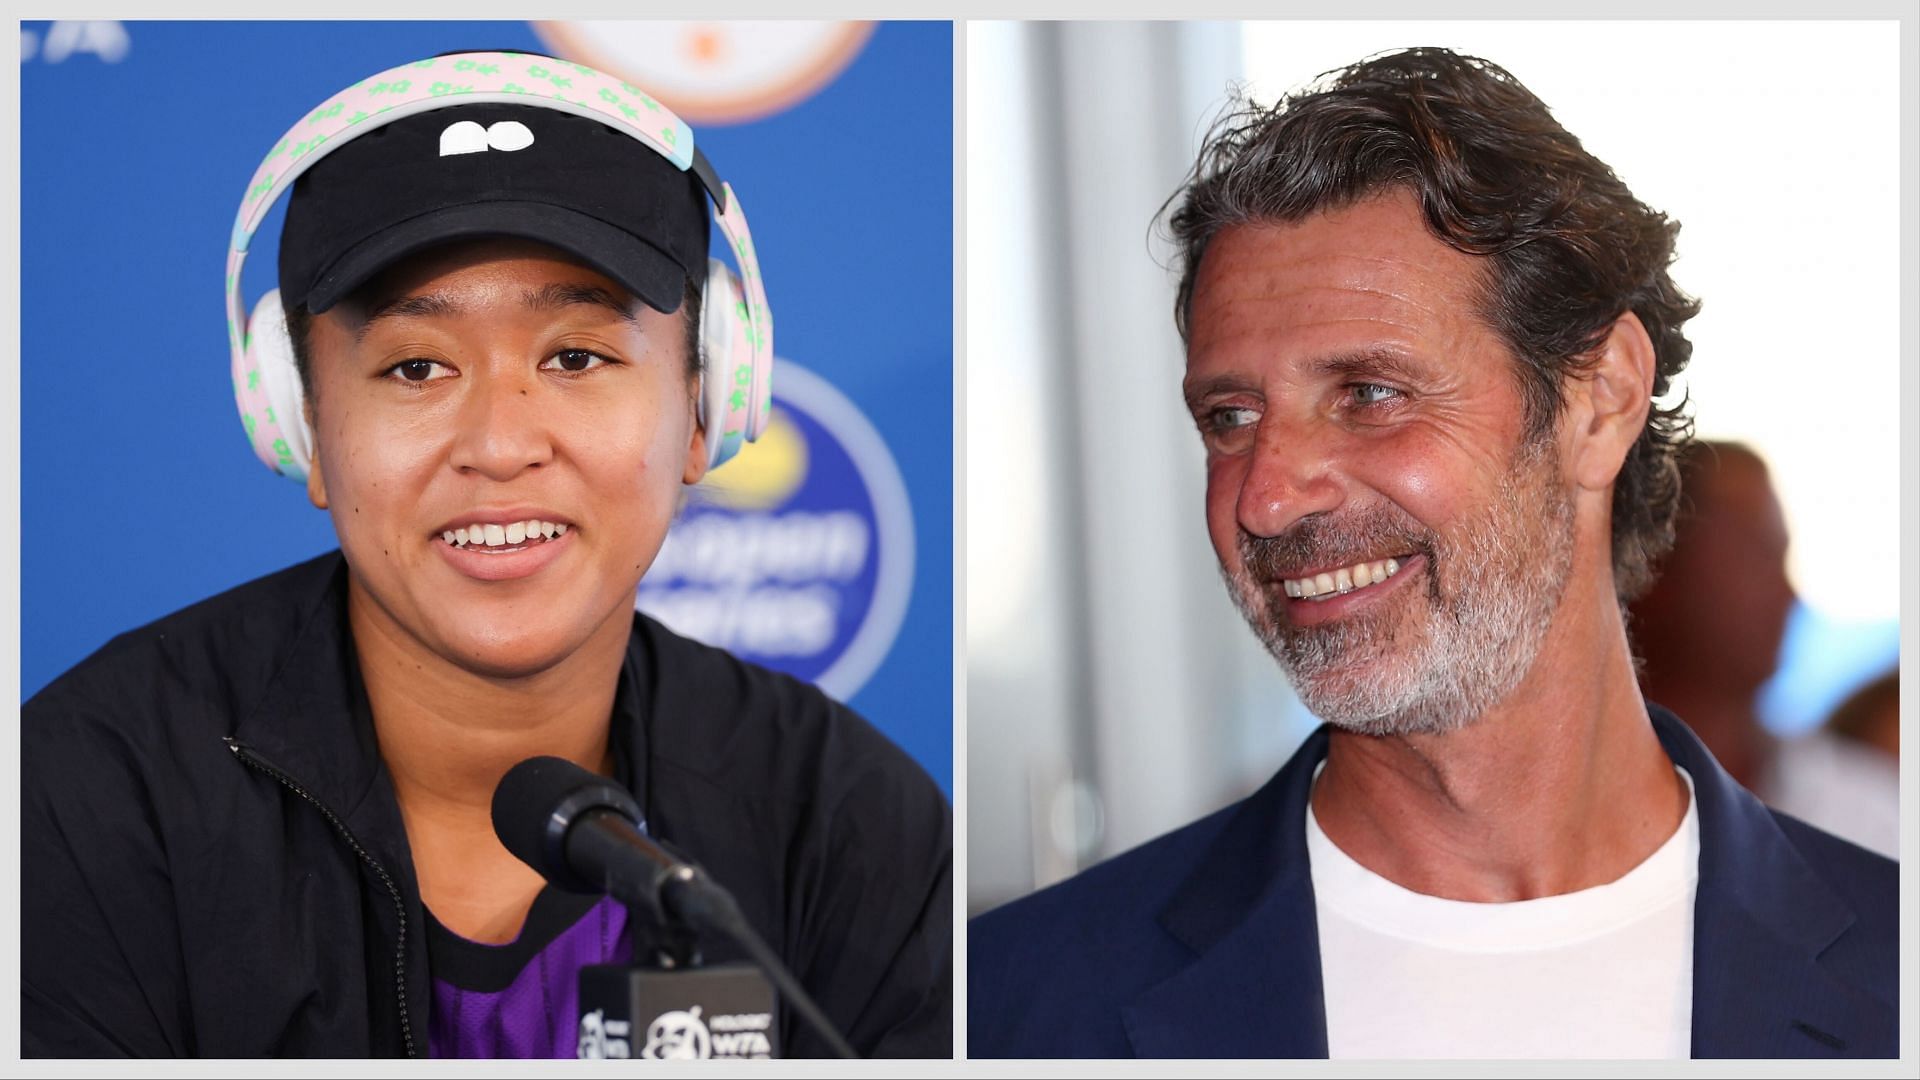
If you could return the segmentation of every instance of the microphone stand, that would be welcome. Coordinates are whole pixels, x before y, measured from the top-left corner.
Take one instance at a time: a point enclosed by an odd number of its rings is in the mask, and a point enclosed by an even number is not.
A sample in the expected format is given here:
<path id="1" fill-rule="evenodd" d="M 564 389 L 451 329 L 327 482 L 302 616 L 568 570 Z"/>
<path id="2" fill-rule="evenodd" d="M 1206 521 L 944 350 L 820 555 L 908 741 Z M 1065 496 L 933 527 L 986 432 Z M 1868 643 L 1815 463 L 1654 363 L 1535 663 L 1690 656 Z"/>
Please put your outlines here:
<path id="1" fill-rule="evenodd" d="M 749 998 L 764 1005 L 771 1024 L 773 1001 L 768 982 L 841 1058 L 857 1057 L 802 986 L 748 922 L 732 895 L 683 857 L 645 835 L 644 818 L 628 791 L 564 759 L 545 756 L 527 759 L 509 770 L 496 787 L 491 809 L 495 832 L 505 847 L 552 882 L 568 889 L 604 894 L 657 914 L 665 934 L 658 951 L 663 970 L 691 975 L 700 970 L 694 935 L 701 929 L 718 932 L 737 942 L 764 974 L 758 989 L 730 986 L 719 995 L 744 1004 Z M 614 1011 L 631 1018 L 640 995 L 632 977 L 645 970 L 596 964 L 581 971 L 581 1052 L 590 1047 L 626 1053 L 631 1022 L 606 1021 L 603 1009 L 588 1010 L 589 988 L 628 1005 Z M 697 1010 L 656 1014 L 657 1022 L 670 1018 L 685 1030 L 700 1030 Z M 717 968 L 702 982 L 718 988 L 728 974 Z M 755 1034 L 755 1026 L 735 1026 L 729 1032 Z M 617 972 L 628 972 L 623 993 Z"/>
<path id="2" fill-rule="evenodd" d="M 672 971 L 693 969 L 702 966 L 703 959 L 698 949 L 697 935 L 678 918 L 662 917 L 657 905 L 649 904 L 648 908 L 656 917 L 655 922 L 660 936 L 654 947 L 656 960 L 662 970 Z M 632 911 L 635 906 L 631 901 L 623 899 Z"/>
<path id="3" fill-rule="evenodd" d="M 687 861 L 670 861 L 663 850 L 655 859 L 653 872 L 643 877 L 611 875 L 601 883 L 607 892 L 627 903 L 659 912 L 664 936 L 657 949 L 664 971 L 698 970 L 702 962 L 696 947 L 696 927 L 703 927 L 720 932 L 738 944 L 801 1018 L 819 1034 L 836 1057 L 856 1060 L 858 1056 L 776 954 L 754 930 L 730 894 Z M 588 815 L 569 832 L 565 842 L 570 852 L 576 844 L 589 848 L 605 844 L 636 850 L 617 829 L 607 828 L 617 821 L 610 815 Z"/>

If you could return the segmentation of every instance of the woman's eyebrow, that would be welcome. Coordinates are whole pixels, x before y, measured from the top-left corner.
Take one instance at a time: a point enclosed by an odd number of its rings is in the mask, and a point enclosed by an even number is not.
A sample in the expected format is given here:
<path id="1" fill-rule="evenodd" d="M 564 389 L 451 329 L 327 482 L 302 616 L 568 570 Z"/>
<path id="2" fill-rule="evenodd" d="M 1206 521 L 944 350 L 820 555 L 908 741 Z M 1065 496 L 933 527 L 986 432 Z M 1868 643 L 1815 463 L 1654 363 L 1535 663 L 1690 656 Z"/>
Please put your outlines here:
<path id="1" fill-rule="evenodd" d="M 630 302 L 624 301 L 606 288 L 591 285 L 554 283 L 537 290 L 528 290 L 522 294 L 524 304 L 533 310 L 552 310 L 574 304 L 590 304 L 607 308 L 632 324 L 638 321 Z"/>
<path id="2" fill-rule="evenodd" d="M 630 304 L 608 289 L 592 285 L 555 283 L 522 292 L 522 303 L 531 310 L 550 311 L 576 304 L 588 304 L 606 308 L 630 323 L 639 322 Z M 393 317 L 453 317 L 462 314 L 462 307 L 440 293 L 397 297 L 375 305 L 356 331 L 356 343 L 361 342 L 378 320 Z"/>
<path id="3" fill-rule="evenodd" d="M 356 343 L 362 342 L 374 323 L 381 319 L 391 317 L 445 317 L 459 314 L 460 307 L 444 296 L 435 294 L 396 297 L 379 304 L 369 312 L 356 331 Z"/>

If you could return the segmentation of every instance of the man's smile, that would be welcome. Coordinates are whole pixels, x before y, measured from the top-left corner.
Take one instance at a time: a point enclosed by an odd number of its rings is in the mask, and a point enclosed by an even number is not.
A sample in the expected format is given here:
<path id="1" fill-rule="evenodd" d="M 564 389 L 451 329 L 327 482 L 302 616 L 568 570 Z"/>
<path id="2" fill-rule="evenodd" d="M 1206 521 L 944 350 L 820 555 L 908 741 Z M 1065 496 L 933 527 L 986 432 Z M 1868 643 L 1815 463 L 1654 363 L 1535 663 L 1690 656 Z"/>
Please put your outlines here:
<path id="1" fill-rule="evenodd" d="M 1321 572 L 1282 579 L 1282 584 L 1288 597 L 1324 600 L 1375 584 L 1382 583 L 1399 572 L 1403 564 L 1402 557 L 1390 557 L 1384 559 L 1358 563 Z"/>
<path id="2" fill-rule="evenodd" d="M 1413 572 L 1426 566 L 1425 554 L 1414 553 L 1311 574 L 1269 581 L 1266 585 L 1270 616 L 1276 622 L 1300 631 L 1337 624 L 1388 599 L 1418 575 Z M 1366 580 L 1362 582 L 1358 576 L 1359 567 L 1365 567 Z M 1282 588 L 1286 591 L 1286 600 L 1275 594 Z M 1326 579 L 1330 587 L 1322 588 L 1322 579 Z M 1313 590 L 1310 594 L 1304 591 L 1310 584 Z"/>

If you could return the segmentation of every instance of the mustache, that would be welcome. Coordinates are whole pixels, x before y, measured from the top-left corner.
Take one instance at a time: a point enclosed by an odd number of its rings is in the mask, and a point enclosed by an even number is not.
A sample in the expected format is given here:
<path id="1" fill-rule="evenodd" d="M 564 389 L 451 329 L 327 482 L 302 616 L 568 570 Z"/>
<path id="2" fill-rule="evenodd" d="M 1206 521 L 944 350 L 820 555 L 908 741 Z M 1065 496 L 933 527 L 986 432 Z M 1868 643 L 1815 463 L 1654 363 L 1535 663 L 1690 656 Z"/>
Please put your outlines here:
<path id="1" fill-rule="evenodd" d="M 1422 553 L 1431 555 L 1437 541 L 1436 534 L 1404 515 L 1381 505 L 1332 516 L 1325 514 L 1308 515 L 1281 533 L 1265 538 L 1241 529 L 1237 543 L 1243 568 L 1256 581 L 1267 584 L 1302 575 L 1306 570 L 1352 563 L 1394 555 Z"/>

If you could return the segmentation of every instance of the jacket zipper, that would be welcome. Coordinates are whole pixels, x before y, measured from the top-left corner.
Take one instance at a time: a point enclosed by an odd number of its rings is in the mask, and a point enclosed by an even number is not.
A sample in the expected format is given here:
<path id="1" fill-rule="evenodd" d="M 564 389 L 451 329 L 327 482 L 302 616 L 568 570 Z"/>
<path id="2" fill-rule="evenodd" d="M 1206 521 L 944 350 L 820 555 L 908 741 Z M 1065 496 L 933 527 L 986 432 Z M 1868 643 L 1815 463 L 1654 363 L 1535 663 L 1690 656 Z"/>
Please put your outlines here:
<path id="1" fill-rule="evenodd" d="M 407 922 L 404 898 L 389 873 L 362 845 L 339 817 L 286 773 L 257 755 L 252 748 L 230 737 L 223 739 L 237 758 L 250 767 L 267 775 L 316 808 L 342 837 L 355 854 L 369 866 L 389 892 L 396 910 L 398 929 L 394 966 L 400 1024 L 407 1058 L 417 1057 L 411 1029 L 406 986 L 405 954 Z"/>

